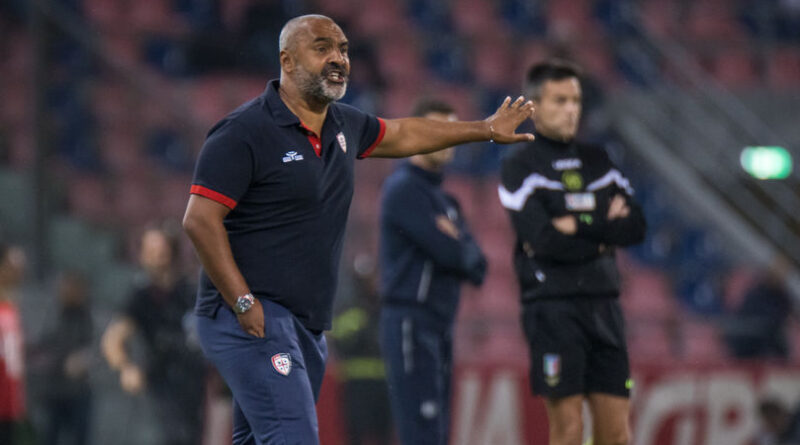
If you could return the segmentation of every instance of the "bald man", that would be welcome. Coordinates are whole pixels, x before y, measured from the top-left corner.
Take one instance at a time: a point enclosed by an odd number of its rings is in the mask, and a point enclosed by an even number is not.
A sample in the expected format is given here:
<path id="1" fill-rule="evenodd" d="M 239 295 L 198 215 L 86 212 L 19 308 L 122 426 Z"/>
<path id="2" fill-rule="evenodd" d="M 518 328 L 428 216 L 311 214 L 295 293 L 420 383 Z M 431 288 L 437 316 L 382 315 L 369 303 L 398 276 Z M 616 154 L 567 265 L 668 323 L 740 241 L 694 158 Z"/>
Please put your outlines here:
<path id="1" fill-rule="evenodd" d="M 236 109 L 211 129 L 198 159 L 183 224 L 203 265 L 196 306 L 200 339 L 206 356 L 214 363 L 234 394 L 234 444 L 319 444 L 315 406 L 324 373 L 327 348 L 323 331 L 329 330 L 344 228 L 353 191 L 354 160 L 370 157 L 402 157 L 431 152 L 468 142 L 492 140 L 503 144 L 531 140 L 532 134 L 515 134 L 516 127 L 533 114 L 532 102 L 507 98 L 493 115 L 479 122 L 445 122 L 419 118 L 384 120 L 337 102 L 346 92 L 350 68 L 347 39 L 338 25 L 326 16 L 310 15 L 290 19 L 279 34 L 281 79 L 270 81 L 264 93 Z"/>

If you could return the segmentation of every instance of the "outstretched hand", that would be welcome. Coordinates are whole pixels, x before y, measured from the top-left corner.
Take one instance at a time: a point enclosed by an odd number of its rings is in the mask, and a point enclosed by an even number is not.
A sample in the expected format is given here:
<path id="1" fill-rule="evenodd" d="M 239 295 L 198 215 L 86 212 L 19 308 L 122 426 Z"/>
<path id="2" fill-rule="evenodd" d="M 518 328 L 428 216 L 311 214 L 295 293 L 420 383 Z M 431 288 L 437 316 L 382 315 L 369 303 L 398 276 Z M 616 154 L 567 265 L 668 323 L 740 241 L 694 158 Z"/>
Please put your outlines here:
<path id="1" fill-rule="evenodd" d="M 511 97 L 507 97 L 494 114 L 485 119 L 490 128 L 492 141 L 501 144 L 505 144 L 530 141 L 534 140 L 534 135 L 530 133 L 521 133 L 519 134 L 515 132 L 518 126 L 527 119 L 531 118 L 534 112 L 534 107 L 532 101 L 525 101 L 524 97 L 521 96 L 511 103 Z"/>

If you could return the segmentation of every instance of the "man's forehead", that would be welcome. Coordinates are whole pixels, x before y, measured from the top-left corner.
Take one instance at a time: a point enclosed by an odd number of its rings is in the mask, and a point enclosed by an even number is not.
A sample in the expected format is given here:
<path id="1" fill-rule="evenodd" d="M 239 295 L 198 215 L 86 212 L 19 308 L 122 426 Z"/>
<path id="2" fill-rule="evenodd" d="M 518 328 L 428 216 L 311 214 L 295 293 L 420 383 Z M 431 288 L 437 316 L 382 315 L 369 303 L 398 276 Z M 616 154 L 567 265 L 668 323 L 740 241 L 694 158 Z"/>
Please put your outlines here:
<path id="1" fill-rule="evenodd" d="M 544 82 L 542 86 L 542 93 L 553 93 L 560 94 L 581 93 L 581 88 L 579 80 L 575 76 L 558 80 L 550 79 Z"/>
<path id="2" fill-rule="evenodd" d="M 341 42 L 347 40 L 341 28 L 332 20 L 320 18 L 315 18 L 307 20 L 299 26 L 295 36 L 301 41 L 306 42 L 311 42 L 322 39 L 326 40 L 330 39 L 336 42 Z"/>

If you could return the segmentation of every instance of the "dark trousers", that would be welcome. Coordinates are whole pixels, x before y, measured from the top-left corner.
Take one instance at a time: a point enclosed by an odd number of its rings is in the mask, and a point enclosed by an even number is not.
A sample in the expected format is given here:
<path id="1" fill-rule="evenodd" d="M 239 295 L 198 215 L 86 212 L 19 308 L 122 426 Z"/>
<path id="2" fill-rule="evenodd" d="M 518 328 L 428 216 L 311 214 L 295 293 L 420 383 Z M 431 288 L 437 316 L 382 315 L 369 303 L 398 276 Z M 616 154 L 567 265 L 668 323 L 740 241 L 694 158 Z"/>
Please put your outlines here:
<path id="1" fill-rule="evenodd" d="M 47 422 L 45 433 L 45 443 L 49 445 L 85 445 L 89 443 L 89 432 L 91 412 L 91 394 L 87 392 L 73 396 L 55 397 L 46 400 Z"/>
<path id="2" fill-rule="evenodd" d="M 387 370 L 387 380 L 393 416 L 402 445 L 447 445 L 449 440 L 452 368 L 452 326 L 443 326 L 418 311 L 399 308 L 383 308 L 381 315 L 381 346 Z"/>
<path id="3" fill-rule="evenodd" d="M 198 317 L 198 332 L 205 354 L 214 364 L 232 392 L 234 403 L 234 422 L 233 445 L 319 445 L 317 416 L 315 405 L 322 383 L 327 355 L 326 341 L 323 334 L 310 332 L 285 307 L 261 298 L 265 321 L 265 338 L 257 338 L 244 332 L 232 311 L 227 308 L 220 308 L 214 317 Z"/>

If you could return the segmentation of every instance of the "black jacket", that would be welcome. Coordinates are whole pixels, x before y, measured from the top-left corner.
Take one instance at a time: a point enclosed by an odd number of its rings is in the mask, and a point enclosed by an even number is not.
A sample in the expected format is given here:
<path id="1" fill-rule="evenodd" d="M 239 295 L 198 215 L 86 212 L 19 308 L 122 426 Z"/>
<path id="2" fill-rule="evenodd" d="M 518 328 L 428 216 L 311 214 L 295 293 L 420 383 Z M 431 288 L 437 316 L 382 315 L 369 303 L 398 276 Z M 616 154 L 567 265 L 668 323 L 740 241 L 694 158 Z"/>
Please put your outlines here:
<path id="1" fill-rule="evenodd" d="M 537 134 L 537 139 L 529 144 L 512 148 L 503 160 L 499 193 L 502 204 L 508 211 L 517 236 L 514 254 L 514 263 L 521 287 L 523 301 L 539 298 L 557 298 L 575 296 L 617 296 L 619 292 L 619 277 L 615 261 L 614 246 L 625 246 L 641 242 L 645 233 L 645 222 L 640 207 L 632 200 L 633 191 L 628 181 L 612 163 L 604 149 L 576 142 L 561 143 Z M 607 220 L 608 205 L 616 194 L 625 198 L 630 211 L 628 217 Z M 576 235 L 564 235 L 552 225 L 552 218 L 573 214 L 579 223 Z"/>
<path id="2" fill-rule="evenodd" d="M 468 229 L 456 200 L 441 189 L 442 174 L 426 171 L 406 161 L 386 181 L 383 187 L 381 211 L 380 256 L 382 269 L 380 291 L 385 303 L 426 309 L 443 321 L 452 322 L 456 312 L 462 281 L 469 281 L 476 285 L 482 283 L 486 270 L 486 259 Z M 435 223 L 438 216 L 445 216 L 458 228 L 460 235 L 457 240 L 442 232 Z"/>

